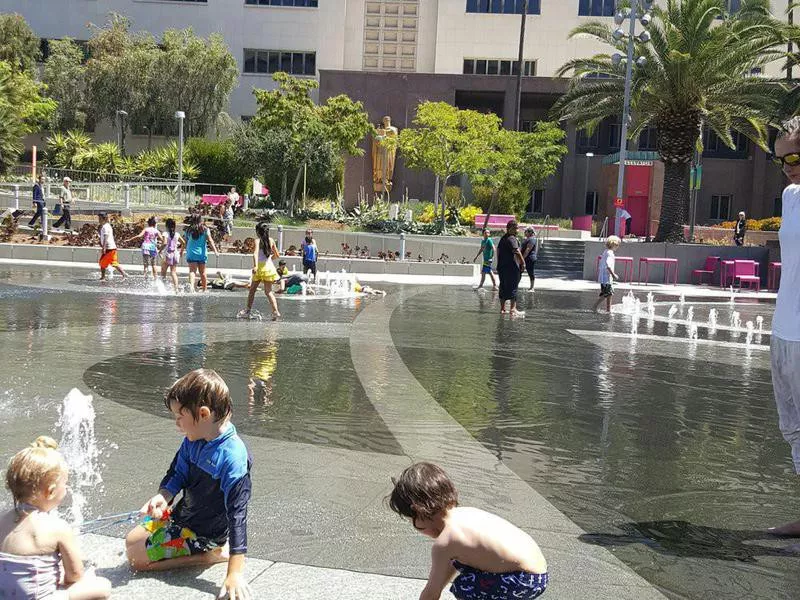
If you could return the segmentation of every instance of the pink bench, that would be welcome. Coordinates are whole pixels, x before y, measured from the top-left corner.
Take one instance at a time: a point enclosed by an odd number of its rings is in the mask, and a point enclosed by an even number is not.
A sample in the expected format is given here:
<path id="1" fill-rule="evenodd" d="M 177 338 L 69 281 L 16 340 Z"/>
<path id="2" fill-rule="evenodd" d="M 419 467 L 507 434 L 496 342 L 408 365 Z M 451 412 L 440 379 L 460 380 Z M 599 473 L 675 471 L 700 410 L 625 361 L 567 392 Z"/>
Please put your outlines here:
<path id="1" fill-rule="evenodd" d="M 228 199 L 227 195 L 223 194 L 203 194 L 201 198 L 201 203 L 217 206 L 225 203 Z M 238 203 L 239 207 L 243 205 L 243 198 L 240 196 Z"/>
<path id="2" fill-rule="evenodd" d="M 642 279 L 643 266 L 644 264 L 645 284 L 649 284 L 650 264 L 662 264 L 664 267 L 664 283 L 668 283 L 672 278 L 672 284 L 677 286 L 678 266 L 678 259 L 668 258 L 640 257 L 638 269 L 638 283 L 641 283 Z M 672 277 L 669 276 L 672 270 Z"/>
<path id="3" fill-rule="evenodd" d="M 615 256 L 615 263 L 618 264 L 622 263 L 624 268 L 622 276 L 622 282 L 632 282 L 633 272 L 634 270 L 633 257 L 619 256 Z M 599 273 L 599 266 L 602 255 L 597 257 L 596 264 L 596 273 L 595 280 L 597 280 Z"/>

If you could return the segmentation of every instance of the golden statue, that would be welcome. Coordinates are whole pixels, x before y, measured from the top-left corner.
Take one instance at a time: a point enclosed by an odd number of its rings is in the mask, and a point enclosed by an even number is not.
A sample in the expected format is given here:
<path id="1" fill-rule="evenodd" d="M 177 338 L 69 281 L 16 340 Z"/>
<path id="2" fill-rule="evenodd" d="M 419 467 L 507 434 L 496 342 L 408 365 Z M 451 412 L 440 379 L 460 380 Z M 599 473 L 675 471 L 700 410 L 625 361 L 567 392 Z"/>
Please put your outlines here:
<path id="1" fill-rule="evenodd" d="M 392 192 L 392 180 L 395 163 L 398 129 L 392 125 L 390 116 L 384 116 L 374 135 L 372 145 L 373 185 L 375 193 Z"/>

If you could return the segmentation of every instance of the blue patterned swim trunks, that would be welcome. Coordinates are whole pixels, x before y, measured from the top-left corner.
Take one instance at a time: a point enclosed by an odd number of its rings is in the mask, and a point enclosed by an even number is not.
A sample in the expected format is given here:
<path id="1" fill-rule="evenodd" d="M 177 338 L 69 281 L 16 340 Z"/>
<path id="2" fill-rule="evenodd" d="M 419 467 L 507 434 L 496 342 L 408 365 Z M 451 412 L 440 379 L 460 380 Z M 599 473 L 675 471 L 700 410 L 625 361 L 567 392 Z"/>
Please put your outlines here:
<path id="1" fill-rule="evenodd" d="M 545 592 L 548 581 L 548 573 L 536 574 L 523 571 L 504 573 L 487 573 L 453 560 L 453 565 L 460 573 L 453 582 L 450 589 L 451 593 L 459 600 L 530 600 L 538 597 Z"/>

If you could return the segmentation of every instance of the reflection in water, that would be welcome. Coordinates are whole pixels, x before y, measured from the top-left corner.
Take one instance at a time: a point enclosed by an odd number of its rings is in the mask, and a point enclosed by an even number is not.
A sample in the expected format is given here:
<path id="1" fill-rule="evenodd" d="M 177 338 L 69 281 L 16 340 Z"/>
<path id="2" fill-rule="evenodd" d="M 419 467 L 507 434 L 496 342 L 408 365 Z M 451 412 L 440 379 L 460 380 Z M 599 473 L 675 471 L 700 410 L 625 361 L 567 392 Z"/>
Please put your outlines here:
<path id="1" fill-rule="evenodd" d="M 615 526 L 624 534 L 587 533 L 579 536 L 579 540 L 592 544 L 610 547 L 617 547 L 629 544 L 643 544 L 658 553 L 671 556 L 703 558 L 730 561 L 755 562 L 758 556 L 771 556 L 800 558 L 800 548 L 793 545 L 786 548 L 773 547 L 747 543 L 752 541 L 775 540 L 782 539 L 762 530 L 737 530 L 697 525 L 685 521 L 673 520 L 635 523 L 624 523 Z"/>
<path id="2" fill-rule="evenodd" d="M 372 407 L 352 367 L 346 341 L 322 339 L 283 339 L 279 342 L 272 340 L 185 344 L 122 355 L 95 364 L 84 373 L 84 381 L 101 396 L 152 414 L 168 417 L 161 400 L 166 389 L 181 375 L 193 369 L 202 367 L 215 369 L 228 384 L 233 402 L 233 420 L 239 431 L 248 434 L 299 442 L 402 455 L 401 448 Z"/>
<path id="3" fill-rule="evenodd" d="M 635 352 L 621 345 L 619 353 L 570 335 L 565 329 L 609 330 L 629 333 L 630 322 L 613 314 L 610 320 L 576 309 L 585 299 L 579 295 L 537 292 L 537 307 L 501 337 L 495 316 L 477 311 L 475 293 L 449 290 L 415 296 L 394 313 L 391 324 L 392 337 L 406 365 L 433 397 L 476 438 L 587 532 L 613 531 L 614 523 L 674 520 L 751 532 L 800 517 L 800 481 L 791 476 L 790 454 L 778 431 L 769 372 L 742 352 L 740 364 L 714 363 L 691 357 L 691 344 L 687 344 L 683 355 L 673 357 L 659 351 L 657 340 L 640 339 Z M 615 555 L 674 597 L 704 600 L 710 593 L 722 598 L 742 597 L 797 599 L 798 567 L 791 552 L 758 550 L 750 560 L 714 561 L 712 556 L 662 555 L 638 544 L 617 545 Z M 668 334 L 669 324 L 656 321 L 653 331 L 658 335 Z M 750 309 L 767 315 L 773 307 L 763 304 Z M 446 335 L 455 327 L 459 335 Z"/>
<path id="4" fill-rule="evenodd" d="M 248 415 L 253 416 L 258 412 L 273 406 L 272 394 L 273 384 L 272 379 L 277 367 L 278 341 L 263 344 L 250 357 L 251 362 L 250 367 L 251 376 L 248 382 Z"/>

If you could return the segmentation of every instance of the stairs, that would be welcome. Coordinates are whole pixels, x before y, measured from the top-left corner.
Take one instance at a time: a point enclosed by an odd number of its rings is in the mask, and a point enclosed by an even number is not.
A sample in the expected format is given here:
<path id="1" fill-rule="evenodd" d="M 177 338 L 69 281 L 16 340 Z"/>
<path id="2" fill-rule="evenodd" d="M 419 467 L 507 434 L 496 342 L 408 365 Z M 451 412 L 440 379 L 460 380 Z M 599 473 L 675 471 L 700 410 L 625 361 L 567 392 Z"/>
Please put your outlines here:
<path id="1" fill-rule="evenodd" d="M 583 274 L 585 242 L 577 240 L 568 240 L 548 239 L 539 250 L 536 268 L 537 273 L 542 271 L 551 276 Z"/>

